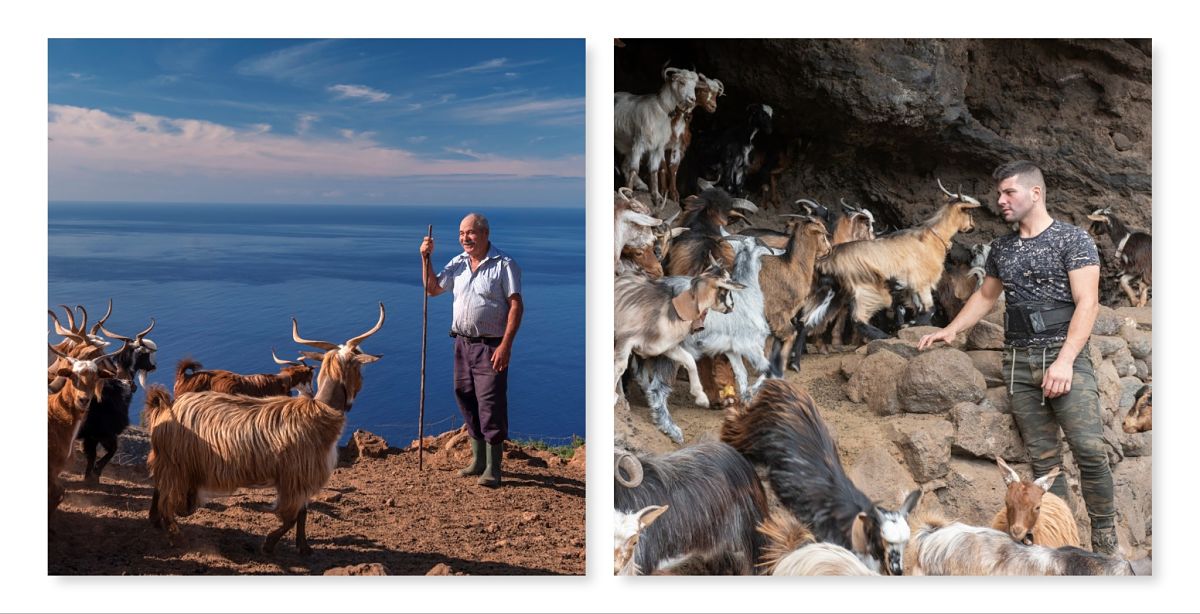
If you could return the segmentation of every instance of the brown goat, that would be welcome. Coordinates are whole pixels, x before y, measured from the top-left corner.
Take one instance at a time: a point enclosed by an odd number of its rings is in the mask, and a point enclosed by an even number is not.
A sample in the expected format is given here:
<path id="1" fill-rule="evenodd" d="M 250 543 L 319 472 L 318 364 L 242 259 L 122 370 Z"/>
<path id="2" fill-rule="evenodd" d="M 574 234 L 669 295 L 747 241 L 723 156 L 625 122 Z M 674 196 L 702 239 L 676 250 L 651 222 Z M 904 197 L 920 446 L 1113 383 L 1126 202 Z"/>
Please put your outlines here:
<path id="1" fill-rule="evenodd" d="M 175 516 L 186 515 L 199 504 L 204 493 L 223 494 L 242 488 L 275 488 L 278 497 L 272 511 L 282 524 L 265 538 L 261 549 L 270 554 L 281 537 L 296 526 L 296 546 L 301 554 L 311 553 L 305 534 L 307 503 L 327 482 L 337 462 L 337 443 L 354 400 L 362 385 L 361 367 L 381 358 L 360 351 L 359 344 L 382 328 L 385 316 L 382 302 L 376 326 L 342 344 L 303 339 L 293 318 L 293 339 L 300 344 L 320 348 L 323 352 L 302 352 L 309 358 L 321 361 L 315 397 L 276 397 L 258 398 L 214 392 L 182 393 L 173 403 L 164 388 L 156 387 L 147 393 L 146 410 L 152 448 L 147 461 L 155 486 L 150 512 L 151 523 L 166 528 L 172 546 L 182 540 Z"/>
<path id="2" fill-rule="evenodd" d="M 763 258 L 760 280 L 764 299 L 764 312 L 771 334 L 767 350 L 772 366 L 772 376 L 782 377 L 784 357 L 788 356 L 792 346 L 796 341 L 796 333 L 792 319 L 811 293 L 815 262 L 830 252 L 831 247 L 824 223 L 818 219 L 809 217 L 795 217 L 786 227 L 789 235 L 784 256 Z"/>
<path id="3" fill-rule="evenodd" d="M 841 216 L 836 219 L 830 244 L 836 246 L 854 241 L 875 240 L 874 217 L 869 210 L 847 204 L 845 200 L 841 199 L 844 210 Z M 845 346 L 845 321 L 848 316 L 848 309 L 842 308 L 833 317 L 830 330 L 833 349 L 838 350 Z M 819 353 L 826 354 L 829 350 L 824 341 L 824 330 L 814 330 L 812 334 Z M 857 330 L 852 333 L 851 345 L 858 345 L 861 340 Z"/>
<path id="4" fill-rule="evenodd" d="M 224 370 L 204 370 L 200 363 L 190 358 L 181 359 L 177 364 L 174 391 L 176 397 L 184 393 L 209 391 L 258 397 L 279 396 L 289 396 L 293 388 L 310 386 L 313 378 L 313 367 L 301 361 L 295 362 L 281 360 L 272 353 L 273 357 L 277 364 L 283 365 L 278 374 L 259 374 L 243 375 Z"/>
<path id="5" fill-rule="evenodd" d="M 1004 509 L 997 512 L 992 522 L 992 528 L 1006 532 L 1015 540 L 1026 545 L 1036 544 L 1052 548 L 1067 546 L 1079 547 L 1080 541 L 1077 524 L 1071 511 L 1066 502 L 1048 491 L 1061 470 L 1057 466 L 1046 475 L 1033 481 L 1026 481 L 1001 458 L 997 457 L 997 463 L 1001 470 L 1007 487 Z"/>
<path id="6" fill-rule="evenodd" d="M 1122 424 L 1122 430 L 1130 434 L 1148 431 L 1152 430 L 1152 387 L 1146 384 L 1136 393 L 1134 405 L 1129 411 Z"/>
<path id="7" fill-rule="evenodd" d="M 65 490 L 59 480 L 59 476 L 65 467 L 73 448 L 73 442 L 93 399 L 100 397 L 104 378 L 110 378 L 115 375 L 103 364 L 103 360 L 112 354 L 95 357 L 91 359 L 77 359 L 59 351 L 54 345 L 48 345 L 50 351 L 62 359 L 63 365 L 54 370 L 53 375 L 61 379 L 56 391 L 48 396 L 48 441 L 49 513 L 53 513 L 61 501 Z M 86 340 L 75 334 L 73 342 L 86 345 Z"/>

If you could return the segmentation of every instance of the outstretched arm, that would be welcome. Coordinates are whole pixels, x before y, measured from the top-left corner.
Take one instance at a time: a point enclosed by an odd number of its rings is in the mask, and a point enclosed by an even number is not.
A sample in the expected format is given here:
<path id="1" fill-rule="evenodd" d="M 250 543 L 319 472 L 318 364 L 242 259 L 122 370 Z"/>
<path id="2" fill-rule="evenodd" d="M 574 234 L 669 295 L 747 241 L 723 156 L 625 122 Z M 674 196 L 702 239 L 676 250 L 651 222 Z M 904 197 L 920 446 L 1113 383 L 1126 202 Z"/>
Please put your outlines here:
<path id="1" fill-rule="evenodd" d="M 422 275 L 425 289 L 429 296 L 437 296 L 445 291 L 440 285 L 436 273 L 434 273 L 431 258 L 434 246 L 432 237 L 425 237 L 422 242 L 420 250 L 422 261 Z"/>
<path id="2" fill-rule="evenodd" d="M 1003 284 L 997 277 L 986 276 L 982 285 L 977 291 L 973 293 L 955 319 L 940 331 L 923 336 L 918 345 L 918 350 L 924 350 L 932 346 L 934 342 L 939 341 L 951 343 L 959 332 L 969 329 L 991 311 L 1003 289 Z"/>

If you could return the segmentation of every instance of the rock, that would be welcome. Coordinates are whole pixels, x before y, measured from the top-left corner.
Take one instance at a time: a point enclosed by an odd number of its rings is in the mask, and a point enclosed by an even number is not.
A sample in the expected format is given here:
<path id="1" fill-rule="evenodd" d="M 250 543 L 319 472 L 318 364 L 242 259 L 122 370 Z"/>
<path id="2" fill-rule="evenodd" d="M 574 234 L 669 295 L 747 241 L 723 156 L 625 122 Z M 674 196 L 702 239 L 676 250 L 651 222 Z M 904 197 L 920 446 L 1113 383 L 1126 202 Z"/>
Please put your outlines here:
<path id="1" fill-rule="evenodd" d="M 1148 457 L 1152 455 L 1152 431 L 1140 433 L 1126 433 L 1122 430 L 1118 435 L 1123 457 Z M 1115 425 L 1114 430 L 1118 429 L 1120 425 Z"/>
<path id="2" fill-rule="evenodd" d="M 918 487 L 906 469 L 889 453 L 890 445 L 867 446 L 847 470 L 847 475 L 855 485 L 874 501 L 892 509 L 898 507 L 905 495 Z"/>
<path id="3" fill-rule="evenodd" d="M 1119 382 L 1121 389 L 1121 394 L 1118 403 L 1118 413 L 1122 418 L 1133 405 L 1136 393 L 1145 385 L 1143 381 L 1135 376 L 1127 376 L 1119 378 Z"/>
<path id="4" fill-rule="evenodd" d="M 974 366 L 969 356 L 959 350 L 945 348 L 927 351 L 908 362 L 897 384 L 897 394 L 901 408 L 910 413 L 945 413 L 956 403 L 963 401 L 977 402 L 983 399 L 985 387 L 984 377 Z"/>
<path id="5" fill-rule="evenodd" d="M 1114 309 L 1120 317 L 1127 319 L 1133 319 L 1140 328 L 1150 328 L 1152 325 L 1152 306 L 1140 307 L 1132 307 L 1127 306 Z"/>
<path id="6" fill-rule="evenodd" d="M 397 505 L 396 499 L 392 497 L 390 497 L 385 500 L 384 505 L 388 507 L 396 507 Z"/>
<path id="7" fill-rule="evenodd" d="M 544 468 L 548 467 L 548 462 L 544 459 L 537 456 L 529 456 L 525 461 L 526 465 L 531 467 Z"/>
<path id="8" fill-rule="evenodd" d="M 1092 330 L 1092 335 L 1100 335 L 1109 336 L 1118 335 L 1124 318 L 1111 308 L 1100 304 L 1098 314 Z"/>
<path id="9" fill-rule="evenodd" d="M 348 444 L 354 459 L 368 458 L 384 458 L 388 452 L 388 444 L 382 437 L 361 429 L 357 429 L 353 434 Z"/>
<path id="10" fill-rule="evenodd" d="M 340 501 L 343 497 L 343 493 L 334 491 L 324 494 L 320 496 L 319 500 L 328 503 L 336 503 Z"/>
<path id="11" fill-rule="evenodd" d="M 993 517 L 997 511 L 1003 508 L 1006 490 L 1000 470 L 994 462 L 958 457 L 951 457 L 950 468 L 945 478 L 946 488 L 938 488 L 935 492 L 948 517 L 960 519 L 964 523 L 979 526 L 990 526 Z M 1028 466 L 1014 465 L 1014 469 L 1025 476 L 1031 474 Z"/>
<path id="12" fill-rule="evenodd" d="M 986 320 L 981 320 L 968 332 L 967 347 L 970 349 L 993 350 L 1000 350 L 1004 348 L 1004 331 L 1002 326 L 993 323 Z"/>
<path id="13" fill-rule="evenodd" d="M 540 515 L 537 512 L 527 511 L 522 514 L 521 518 L 521 522 L 527 524 L 536 520 L 540 519 Z"/>
<path id="14" fill-rule="evenodd" d="M 1011 405 L 1007 387 L 1003 385 L 998 387 L 988 388 L 985 394 L 985 398 L 983 403 L 991 406 L 996 411 L 1007 414 L 1011 413 Z"/>
<path id="15" fill-rule="evenodd" d="M 843 378 L 849 380 L 859 367 L 865 356 L 855 353 L 844 355 L 840 362 L 840 372 Z"/>
<path id="16" fill-rule="evenodd" d="M 1152 338 L 1149 332 L 1133 329 L 1134 330 L 1123 329 L 1123 338 L 1127 341 L 1129 350 L 1134 359 L 1143 359 L 1150 355 L 1152 348 Z"/>
<path id="17" fill-rule="evenodd" d="M 1135 374 L 1137 378 L 1144 382 L 1149 382 L 1151 377 L 1148 361 L 1140 359 L 1134 359 Z"/>
<path id="18" fill-rule="evenodd" d="M 941 328 L 930 326 L 914 326 L 900 330 L 897 335 L 897 339 L 913 344 L 914 348 L 923 336 L 939 331 Z M 939 343 L 936 347 L 950 347 L 961 350 L 965 348 L 968 340 L 967 332 L 960 332 L 955 338 L 953 342 L 947 345 Z"/>
<path id="19" fill-rule="evenodd" d="M 1118 516 L 1117 523 L 1119 536 L 1124 545 L 1129 545 L 1128 558 L 1139 558 L 1146 554 L 1152 532 L 1152 463 L 1150 457 L 1126 458 L 1113 468 L 1114 494 Z"/>
<path id="20" fill-rule="evenodd" d="M 1106 416 L 1106 423 L 1117 413 L 1121 397 L 1120 377 L 1111 361 L 1102 361 L 1096 365 L 1095 370 L 1102 411 L 1102 415 Z"/>
<path id="21" fill-rule="evenodd" d="M 1106 423 L 1103 427 L 1102 437 L 1107 445 L 1106 451 L 1110 464 L 1114 464 L 1122 462 L 1125 458 L 1124 448 L 1122 444 L 1122 440 L 1125 434 L 1120 428 L 1120 421 L 1115 419 L 1114 423 Z"/>
<path id="22" fill-rule="evenodd" d="M 1148 380 L 1153 377 L 1152 354 L 1146 356 L 1143 360 L 1146 364 L 1147 378 L 1144 378 Z"/>
<path id="23" fill-rule="evenodd" d="M 1124 348 L 1115 352 L 1111 358 L 1114 367 L 1118 374 L 1123 377 L 1136 375 L 1136 368 L 1133 362 L 1133 357 L 1128 348 Z"/>
<path id="24" fill-rule="evenodd" d="M 954 426 L 949 420 L 939 417 L 912 415 L 903 415 L 889 422 L 886 427 L 889 438 L 897 445 L 903 455 L 908 469 L 917 482 L 924 483 L 943 476 L 948 472 L 951 453 L 951 447 L 954 437 Z"/>
<path id="25" fill-rule="evenodd" d="M 981 319 L 983 320 L 992 323 L 1003 328 L 1004 322 L 1005 304 L 1004 295 L 1002 294 L 1000 298 L 996 303 L 992 310 Z"/>
<path id="26" fill-rule="evenodd" d="M 950 413 L 956 429 L 952 450 L 957 454 L 992 459 L 999 457 L 1018 462 L 1028 462 L 1028 456 L 1013 417 L 1009 414 L 1001 413 L 973 403 L 963 402 L 955 405 Z"/>
<path id="27" fill-rule="evenodd" d="M 999 386 L 1007 382 L 1003 374 L 1003 352 L 999 351 L 977 350 L 967 352 L 975 367 L 985 378 L 986 385 L 990 387 Z"/>
<path id="28" fill-rule="evenodd" d="M 1108 358 L 1120 350 L 1128 347 L 1127 341 L 1123 337 L 1117 336 L 1097 335 L 1093 335 L 1089 338 L 1089 342 L 1099 350 L 1102 358 Z"/>
<path id="29" fill-rule="evenodd" d="M 897 381 L 908 362 L 906 359 L 890 351 L 880 351 L 865 357 L 845 388 L 849 399 L 854 402 L 866 402 L 879 415 L 892 415 L 899 412 L 899 405 L 896 395 Z"/>
<path id="30" fill-rule="evenodd" d="M 429 570 L 425 575 L 428 576 L 449 576 L 454 575 L 450 567 L 444 563 L 438 563 Z"/>
<path id="31" fill-rule="evenodd" d="M 881 351 L 889 351 L 907 359 L 917 356 L 918 352 L 915 347 L 915 342 L 908 341 L 898 338 L 891 338 L 887 339 L 879 339 L 868 342 L 865 347 L 865 355 L 869 356 Z"/>
<path id="32" fill-rule="evenodd" d="M 1133 144 L 1129 137 L 1121 132 L 1114 131 L 1111 134 L 1113 145 L 1118 151 L 1126 151 L 1132 148 Z"/>
<path id="33" fill-rule="evenodd" d="M 382 563 L 362 563 L 347 566 L 332 568 L 325 571 L 323 575 L 330 576 L 386 576 L 390 574 L 387 569 Z"/>
<path id="34" fill-rule="evenodd" d="M 586 443 L 576 448 L 571 458 L 567 464 L 572 467 L 576 468 L 581 471 L 586 471 Z"/>

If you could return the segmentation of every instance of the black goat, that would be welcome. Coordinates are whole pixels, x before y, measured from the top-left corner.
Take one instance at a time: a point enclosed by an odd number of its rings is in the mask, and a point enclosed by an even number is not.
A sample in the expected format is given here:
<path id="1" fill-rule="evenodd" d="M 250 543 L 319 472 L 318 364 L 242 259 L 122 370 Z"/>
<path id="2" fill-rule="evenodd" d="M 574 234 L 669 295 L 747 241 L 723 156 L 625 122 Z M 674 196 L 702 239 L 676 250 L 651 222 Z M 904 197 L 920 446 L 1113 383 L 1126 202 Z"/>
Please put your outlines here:
<path id="1" fill-rule="evenodd" d="M 796 385 L 777 379 L 766 380 L 750 407 L 729 412 L 722 426 L 721 437 L 749 459 L 768 468 L 770 482 L 781 503 L 800 521 L 808 524 L 817 539 L 849 548 L 872 570 L 888 575 L 903 575 L 903 552 L 910 533 L 906 519 L 920 498 L 921 490 L 911 492 L 897 512 L 877 506 L 851 482 L 842 467 L 835 444 L 808 393 Z"/>
<path id="2" fill-rule="evenodd" d="M 766 495 L 752 465 L 735 450 L 722 442 L 710 441 L 701 443 L 659 456 L 637 456 L 618 450 L 616 454 L 614 507 L 619 512 L 633 513 L 650 505 L 669 505 L 671 510 L 645 529 L 636 547 L 634 561 L 643 574 L 664 571 L 677 574 L 751 575 L 764 541 L 755 528 L 765 517 L 767 506 Z"/>
<path id="3" fill-rule="evenodd" d="M 745 117 L 740 121 L 728 126 L 719 132 L 714 139 L 705 142 L 699 153 L 701 172 L 709 176 L 717 176 L 717 184 L 736 196 L 746 196 L 746 184 L 751 164 L 751 155 L 755 147 L 755 139 L 759 134 L 768 135 L 772 132 L 773 109 L 766 104 L 751 104 L 746 107 Z"/>
<path id="4" fill-rule="evenodd" d="M 129 410 L 133 394 L 137 389 L 136 380 L 145 386 L 146 374 L 156 370 L 154 355 L 157 349 L 156 344 L 145 336 L 154 328 L 155 323 L 152 318 L 151 325 L 131 339 L 111 332 L 101 326 L 100 330 L 107 336 L 124 342 L 124 347 L 109 358 L 118 377 L 103 380 L 102 394 L 91 399 L 86 416 L 75 438 L 82 440 L 86 459 L 86 465 L 84 478 L 86 482 L 98 482 L 104 468 L 117 452 L 119 436 L 130 425 Z M 106 453 L 97 461 L 98 445 L 103 445 Z"/>
<path id="5" fill-rule="evenodd" d="M 1152 238 L 1148 232 L 1129 230 L 1112 212 L 1110 208 L 1096 210 L 1087 217 L 1092 223 L 1088 231 L 1094 235 L 1109 234 L 1114 245 L 1120 285 L 1134 307 L 1143 307 L 1147 304 L 1152 280 Z M 1139 293 L 1135 294 L 1129 281 L 1138 281 Z"/>

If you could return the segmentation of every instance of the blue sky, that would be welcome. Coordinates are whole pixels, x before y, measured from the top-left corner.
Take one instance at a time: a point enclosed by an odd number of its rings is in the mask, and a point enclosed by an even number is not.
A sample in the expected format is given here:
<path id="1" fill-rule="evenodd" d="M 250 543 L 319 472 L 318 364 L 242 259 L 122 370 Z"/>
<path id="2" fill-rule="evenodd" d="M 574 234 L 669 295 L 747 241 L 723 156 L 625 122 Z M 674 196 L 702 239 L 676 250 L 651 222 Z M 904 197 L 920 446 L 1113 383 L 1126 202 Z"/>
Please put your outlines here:
<path id="1" fill-rule="evenodd" d="M 583 40 L 422 40 L 354 39 L 343 40 L 51 39 L 49 43 L 49 195 L 51 200 L 154 202 L 337 203 L 365 204 L 582 206 L 584 197 L 584 102 L 585 64 Z"/>

